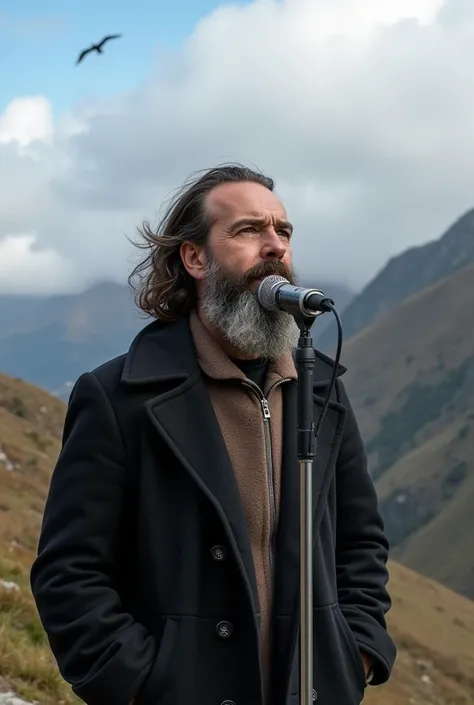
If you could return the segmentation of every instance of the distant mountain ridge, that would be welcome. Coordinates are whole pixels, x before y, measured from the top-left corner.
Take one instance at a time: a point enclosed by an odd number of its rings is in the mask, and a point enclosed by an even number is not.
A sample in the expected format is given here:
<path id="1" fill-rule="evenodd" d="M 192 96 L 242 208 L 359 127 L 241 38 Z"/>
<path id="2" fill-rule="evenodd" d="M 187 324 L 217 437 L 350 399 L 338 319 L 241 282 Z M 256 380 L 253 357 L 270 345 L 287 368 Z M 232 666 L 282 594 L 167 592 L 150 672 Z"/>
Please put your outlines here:
<path id="1" fill-rule="evenodd" d="M 127 286 L 112 282 L 102 282 L 79 294 L 60 295 L 45 297 L 0 296 L 0 370 L 11 376 L 24 379 L 66 399 L 69 394 L 71 385 L 82 372 L 89 370 L 110 359 L 127 351 L 133 338 L 151 319 L 136 308 L 132 290 Z M 329 282 L 318 283 L 337 303 L 339 310 L 343 309 L 355 294 L 347 286 Z M 302 281 L 302 286 L 315 286 L 306 283 Z"/>
<path id="2" fill-rule="evenodd" d="M 64 333 L 71 342 L 85 340 L 91 335 L 103 332 L 104 327 L 137 331 L 144 322 L 141 318 L 141 313 L 136 309 L 131 291 L 128 286 L 106 281 L 95 285 L 78 294 L 67 294 L 45 297 L 0 295 L 0 341 L 15 335 L 23 335 L 52 326 L 64 327 Z"/>
<path id="3" fill-rule="evenodd" d="M 348 303 L 342 314 L 342 321 L 345 341 L 377 320 L 410 296 L 436 283 L 442 279 L 474 263 L 474 208 L 459 218 L 440 238 L 421 246 L 411 248 L 392 258 L 364 289 Z M 315 336 L 315 344 L 322 350 L 329 352 L 336 346 L 336 325 L 332 322 Z"/>
<path id="4" fill-rule="evenodd" d="M 44 298 L 26 297 L 0 297 L 0 370 L 11 376 L 24 379 L 64 398 L 68 397 L 71 385 L 80 374 L 125 351 L 135 335 L 148 321 L 134 305 L 131 289 L 109 281 L 97 285 L 80 294 L 63 295 Z"/>

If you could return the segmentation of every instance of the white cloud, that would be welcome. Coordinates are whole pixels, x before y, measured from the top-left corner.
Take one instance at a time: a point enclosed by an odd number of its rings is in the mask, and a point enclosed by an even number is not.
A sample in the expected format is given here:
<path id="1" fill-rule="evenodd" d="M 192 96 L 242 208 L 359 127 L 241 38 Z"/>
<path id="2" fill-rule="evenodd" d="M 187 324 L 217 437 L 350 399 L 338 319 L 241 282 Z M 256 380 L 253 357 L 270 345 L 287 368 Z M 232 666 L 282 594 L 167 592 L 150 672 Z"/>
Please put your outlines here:
<path id="1" fill-rule="evenodd" d="M 7 236 L 0 240 L 0 257 L 2 278 L 6 291 L 12 294 L 43 294 L 60 292 L 70 288 L 71 267 L 70 263 L 65 262 L 59 253 L 51 249 L 36 250 L 37 237 L 29 232 L 15 236 Z"/>
<path id="2" fill-rule="evenodd" d="M 295 224 L 295 257 L 298 270 L 313 278 L 333 276 L 359 287 L 394 253 L 438 236 L 460 213 L 474 205 L 474 95 L 471 70 L 474 60 L 474 2 L 466 0 L 259 0 L 246 6 L 222 6 L 201 21 L 178 52 L 161 51 L 151 75 L 135 91 L 106 102 L 76 106 L 54 126 L 49 105 L 44 98 L 22 98 L 8 105 L 0 119 L 0 241 L 7 235 L 24 239 L 14 253 L 19 271 L 31 273 L 15 280 L 40 289 L 51 281 L 51 290 L 76 288 L 104 277 L 124 278 L 129 268 L 130 246 L 127 239 L 144 218 L 154 219 L 160 204 L 190 171 L 233 159 L 257 165 L 276 178 L 278 189 Z M 0 249 L 0 290 L 11 289 L 12 254 L 5 260 Z"/>
<path id="3" fill-rule="evenodd" d="M 23 147 L 37 141 L 50 143 L 53 135 L 53 124 L 51 106 L 44 96 L 16 98 L 9 103 L 0 118 L 0 143 L 6 144 L 14 142 Z"/>

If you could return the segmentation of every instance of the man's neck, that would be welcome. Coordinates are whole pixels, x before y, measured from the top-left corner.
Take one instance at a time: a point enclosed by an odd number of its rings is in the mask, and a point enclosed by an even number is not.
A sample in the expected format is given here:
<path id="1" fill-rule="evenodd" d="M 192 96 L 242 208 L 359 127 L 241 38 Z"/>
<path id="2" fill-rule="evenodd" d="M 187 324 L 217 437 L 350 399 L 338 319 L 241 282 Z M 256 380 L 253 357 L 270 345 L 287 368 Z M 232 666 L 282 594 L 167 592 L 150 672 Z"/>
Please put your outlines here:
<path id="1" fill-rule="evenodd" d="M 202 324 L 217 343 L 229 358 L 237 360 L 247 360 L 258 359 L 259 355 L 249 355 L 235 348 L 226 341 L 217 328 L 208 322 L 200 307 L 199 304 L 196 309 L 196 312 Z"/>

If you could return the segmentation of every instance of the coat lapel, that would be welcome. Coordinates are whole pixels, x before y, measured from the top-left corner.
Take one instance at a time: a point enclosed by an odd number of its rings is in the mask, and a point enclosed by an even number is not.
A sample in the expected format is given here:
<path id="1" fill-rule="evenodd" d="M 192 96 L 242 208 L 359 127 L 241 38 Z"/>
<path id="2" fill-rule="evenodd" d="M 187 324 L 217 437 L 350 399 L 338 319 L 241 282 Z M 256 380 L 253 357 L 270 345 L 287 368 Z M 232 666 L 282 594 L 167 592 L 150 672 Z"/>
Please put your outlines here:
<path id="1" fill-rule="evenodd" d="M 258 604 L 256 581 L 251 551 L 240 494 L 229 456 L 194 352 L 194 345 L 187 320 L 172 324 L 152 323 L 136 338 L 127 357 L 122 380 L 125 384 L 133 386 L 146 385 L 150 392 L 145 402 L 145 408 L 153 427 L 216 510 L 227 533 L 229 544 L 233 547 L 254 607 Z"/>

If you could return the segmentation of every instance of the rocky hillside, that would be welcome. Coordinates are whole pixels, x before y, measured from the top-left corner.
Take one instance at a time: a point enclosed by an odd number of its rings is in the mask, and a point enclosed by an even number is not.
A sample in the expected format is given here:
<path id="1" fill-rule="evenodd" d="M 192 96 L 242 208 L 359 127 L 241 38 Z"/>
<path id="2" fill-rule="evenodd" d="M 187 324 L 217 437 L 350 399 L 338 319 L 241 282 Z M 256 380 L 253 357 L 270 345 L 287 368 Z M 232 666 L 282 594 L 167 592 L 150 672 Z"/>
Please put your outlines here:
<path id="1" fill-rule="evenodd" d="M 474 327 L 471 322 L 474 305 L 474 266 L 471 266 L 414 295 L 371 327 L 367 328 L 345 344 L 343 359 L 349 370 L 345 378 L 366 443 L 388 533 L 394 549 L 392 555 L 402 562 L 474 599 L 474 515 L 472 511 L 474 504 Z"/>
<path id="2" fill-rule="evenodd" d="M 72 705 L 79 702 L 59 675 L 37 616 L 29 588 L 28 571 L 34 556 L 44 502 L 52 467 L 59 451 L 65 407 L 61 401 L 26 383 L 0 374 L 0 702 L 17 705 L 36 702 L 40 705 Z M 444 587 L 392 562 L 390 584 L 394 605 L 389 621 L 400 653 L 393 677 L 388 685 L 369 691 L 365 702 L 374 705 L 468 705 L 474 701 L 474 603 Z M 2 693 L 14 693 L 20 700 L 13 700 L 10 695 L 2 698 Z"/>
<path id="3" fill-rule="evenodd" d="M 389 628 L 398 646 L 398 656 L 391 681 L 384 686 L 368 689 L 363 705 L 471 705 L 474 701 L 474 602 L 392 561 L 390 587 L 393 600 L 393 607 L 388 617 Z"/>
<path id="4" fill-rule="evenodd" d="M 412 248 L 391 259 L 375 278 L 344 308 L 338 307 L 339 313 L 343 312 L 342 319 L 345 340 L 347 340 L 378 320 L 386 313 L 392 310 L 409 297 L 474 263 L 474 209 L 459 218 L 439 239 L 421 246 Z M 319 328 L 315 327 L 315 342 L 321 350 L 329 351 L 334 348 L 336 341 L 336 326 L 332 323 Z"/>

